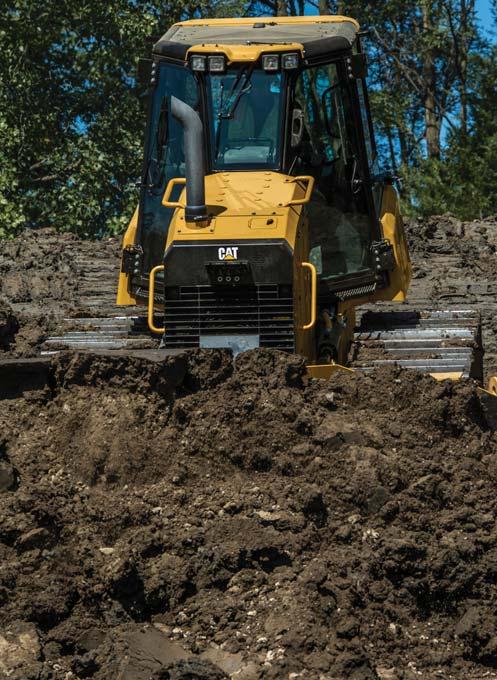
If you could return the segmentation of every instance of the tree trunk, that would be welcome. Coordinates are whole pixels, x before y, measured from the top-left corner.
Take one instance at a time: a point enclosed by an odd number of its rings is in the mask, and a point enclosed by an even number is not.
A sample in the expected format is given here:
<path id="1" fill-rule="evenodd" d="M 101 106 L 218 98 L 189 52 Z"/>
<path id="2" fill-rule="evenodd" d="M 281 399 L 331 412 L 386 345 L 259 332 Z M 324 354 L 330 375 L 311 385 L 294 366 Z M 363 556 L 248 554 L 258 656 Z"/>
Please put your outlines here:
<path id="1" fill-rule="evenodd" d="M 440 121 L 438 109 L 436 102 L 436 94 L 437 76 L 434 58 L 434 48 L 428 44 L 425 47 L 423 58 L 423 75 L 424 89 L 423 98 L 425 129 L 425 137 L 428 157 L 436 159 L 440 157 Z M 431 10 L 432 5 L 431 0 L 425 0 L 423 3 L 423 29 L 427 43 L 429 44 L 433 25 Z"/>
<path id="2" fill-rule="evenodd" d="M 461 19 L 460 32 L 459 69 L 459 81 L 460 103 L 461 107 L 460 116 L 460 122 L 461 130 L 464 140 L 466 140 L 468 131 L 468 107 L 467 84 L 468 55 L 469 39 L 469 15 L 472 10 L 471 3 L 467 3 L 466 0 L 460 0 L 460 11 Z"/>
<path id="3" fill-rule="evenodd" d="M 386 131 L 386 136 L 387 136 L 390 155 L 391 163 L 391 167 L 394 174 L 397 174 L 397 165 L 395 152 L 392 132 L 389 127 Z"/>
<path id="4" fill-rule="evenodd" d="M 401 161 L 402 166 L 406 167 L 408 164 L 408 149 L 405 135 L 403 130 L 397 127 L 397 134 L 399 142 Z"/>
<path id="5" fill-rule="evenodd" d="M 297 9 L 295 0 L 289 0 L 289 15 L 292 16 L 297 16 L 299 13 Z"/>
<path id="6" fill-rule="evenodd" d="M 277 0 L 277 16 L 288 16 L 287 5 L 286 0 Z"/>

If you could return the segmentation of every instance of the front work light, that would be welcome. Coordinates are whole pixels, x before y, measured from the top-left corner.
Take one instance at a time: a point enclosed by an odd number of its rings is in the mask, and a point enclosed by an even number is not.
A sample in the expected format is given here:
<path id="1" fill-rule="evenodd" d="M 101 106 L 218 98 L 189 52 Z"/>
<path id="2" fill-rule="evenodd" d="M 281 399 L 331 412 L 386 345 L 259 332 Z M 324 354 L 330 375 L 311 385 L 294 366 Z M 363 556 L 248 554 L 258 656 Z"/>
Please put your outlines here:
<path id="1" fill-rule="evenodd" d="M 279 71 L 279 56 L 276 54 L 267 54 L 262 56 L 262 66 L 265 71 Z"/>
<path id="2" fill-rule="evenodd" d="M 205 72 L 207 69 L 207 57 L 200 55 L 193 55 L 190 62 L 192 71 L 198 71 Z"/>
<path id="3" fill-rule="evenodd" d="M 225 60 L 224 56 L 216 55 L 208 57 L 209 70 L 211 72 L 225 72 Z"/>
<path id="4" fill-rule="evenodd" d="M 295 69 L 299 66 L 299 57 L 297 53 L 289 53 L 282 56 L 282 68 L 286 70 Z"/>

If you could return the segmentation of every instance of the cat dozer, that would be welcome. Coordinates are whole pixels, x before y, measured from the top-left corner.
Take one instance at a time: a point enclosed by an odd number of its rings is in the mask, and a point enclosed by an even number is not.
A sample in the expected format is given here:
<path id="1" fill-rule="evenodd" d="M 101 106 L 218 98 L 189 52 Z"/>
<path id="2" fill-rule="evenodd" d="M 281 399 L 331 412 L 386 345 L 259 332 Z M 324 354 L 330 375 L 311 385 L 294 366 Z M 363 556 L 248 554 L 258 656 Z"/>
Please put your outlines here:
<path id="1" fill-rule="evenodd" d="M 327 378 L 336 370 L 369 370 L 374 366 L 392 363 L 426 372 L 438 379 L 471 377 L 483 381 L 480 318 L 474 310 L 367 312 L 356 326 L 355 309 L 376 303 L 405 301 L 411 276 L 411 266 L 394 177 L 377 153 L 366 84 L 367 65 L 357 21 L 340 16 L 192 20 L 176 24 L 153 46 L 153 59 L 140 62 L 139 72 L 149 109 L 139 204 L 124 237 L 117 304 L 146 306 L 148 331 L 160 337 L 162 351 L 173 354 L 188 348 L 230 347 L 235 353 L 263 346 L 306 356 L 310 376 Z M 130 316 L 112 326 L 103 323 L 92 337 L 93 346 L 126 346 L 134 322 Z M 76 347 L 86 342 L 76 333 L 71 342 Z M 487 395 L 497 391 L 492 380 Z"/>
<path id="2" fill-rule="evenodd" d="M 149 110 L 140 202 L 124 238 L 117 302 L 122 305 L 147 305 L 149 330 L 161 336 L 166 353 L 197 347 L 231 347 L 235 353 L 259 346 L 304 354 L 311 376 L 328 377 L 333 371 L 393 363 L 427 372 L 439 379 L 470 377 L 483 380 L 480 318 L 474 310 L 366 313 L 356 328 L 355 308 L 383 301 L 404 302 L 412 271 L 394 178 L 377 154 L 366 85 L 367 65 L 357 21 L 341 16 L 193 20 L 175 24 L 154 46 L 152 60 L 141 63 L 141 74 L 146 73 Z"/>

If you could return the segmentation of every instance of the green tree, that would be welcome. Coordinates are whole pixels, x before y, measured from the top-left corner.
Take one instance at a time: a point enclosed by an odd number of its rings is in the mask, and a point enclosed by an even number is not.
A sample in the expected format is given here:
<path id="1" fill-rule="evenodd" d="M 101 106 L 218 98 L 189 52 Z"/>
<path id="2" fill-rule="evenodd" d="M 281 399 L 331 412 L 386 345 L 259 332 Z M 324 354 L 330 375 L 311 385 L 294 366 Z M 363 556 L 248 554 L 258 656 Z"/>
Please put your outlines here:
<path id="1" fill-rule="evenodd" d="M 428 214 L 450 211 L 464 219 L 470 219 L 497 214 L 497 119 L 495 115 L 497 108 L 497 47 L 493 46 L 484 52 L 471 56 L 468 65 L 468 78 L 473 84 L 467 96 L 467 123 L 450 133 L 441 159 L 427 159 L 411 172 L 412 193 L 416 198 L 413 212 Z"/>
<path id="2" fill-rule="evenodd" d="M 24 228 L 49 226 L 91 237 L 124 230 L 139 197 L 132 182 L 140 175 L 145 117 L 136 92 L 134 76 L 138 57 L 150 55 L 151 45 L 175 20 L 201 16 L 239 16 L 245 14 L 303 14 L 313 2 L 319 13 L 342 13 L 356 17 L 371 35 L 363 41 L 369 54 L 371 100 L 383 159 L 404 175 L 405 212 L 438 212 L 449 209 L 467 218 L 496 212 L 497 179 L 496 174 L 496 48 L 484 43 L 475 18 L 475 0 L 385 0 L 381 2 L 349 0 L 199 0 L 195 3 L 173 0 L 160 4 L 147 0 L 63 0 L 48 3 L 44 0 L 10 0 L 0 15 L 0 135 L 0 236 L 11 235 Z"/>
<path id="3" fill-rule="evenodd" d="M 157 3 L 146 0 L 60 0 L 48 3 L 44 0 L 8 0 L 8 6 L 0 14 L 0 135 L 0 235 L 12 234 L 23 228 L 49 226 L 91 236 L 123 230 L 139 197 L 132 181 L 140 175 L 145 117 L 136 96 L 134 80 L 137 58 L 149 55 L 153 41 L 177 20 L 200 15 L 236 12 L 236 5 L 229 2 L 191 3 L 175 0 Z"/>

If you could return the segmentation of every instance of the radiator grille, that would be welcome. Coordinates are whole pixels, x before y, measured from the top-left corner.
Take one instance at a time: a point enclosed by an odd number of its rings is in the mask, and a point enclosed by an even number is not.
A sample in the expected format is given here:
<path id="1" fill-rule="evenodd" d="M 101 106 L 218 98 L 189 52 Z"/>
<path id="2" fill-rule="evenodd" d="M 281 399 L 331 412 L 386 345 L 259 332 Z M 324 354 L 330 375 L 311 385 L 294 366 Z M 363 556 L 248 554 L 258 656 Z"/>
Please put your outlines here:
<path id="1" fill-rule="evenodd" d="M 207 286 L 180 287 L 178 299 L 165 299 L 165 328 L 164 343 L 166 348 L 198 348 L 200 335 L 248 334 L 252 333 L 260 335 L 260 346 L 290 351 L 294 350 L 293 300 L 290 288 L 283 291 L 278 285 L 260 285 L 243 288 L 218 288 Z"/>

